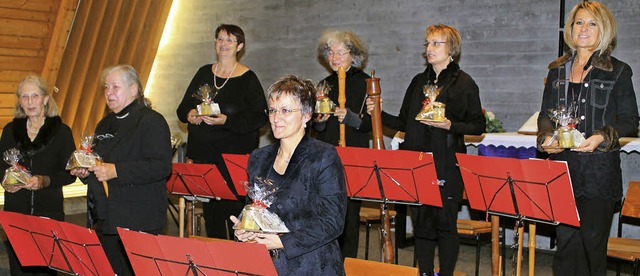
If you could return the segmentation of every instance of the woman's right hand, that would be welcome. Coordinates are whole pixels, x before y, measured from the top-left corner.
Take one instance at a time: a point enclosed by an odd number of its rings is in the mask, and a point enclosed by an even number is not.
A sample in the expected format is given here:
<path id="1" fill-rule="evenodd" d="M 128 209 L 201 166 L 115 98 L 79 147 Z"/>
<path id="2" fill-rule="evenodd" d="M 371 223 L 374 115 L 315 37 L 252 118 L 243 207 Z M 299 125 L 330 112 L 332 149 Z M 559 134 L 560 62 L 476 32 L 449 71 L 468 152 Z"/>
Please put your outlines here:
<path id="1" fill-rule="evenodd" d="M 71 176 L 72 175 L 81 178 L 85 178 L 89 176 L 89 170 L 85 168 L 75 168 L 70 171 Z"/>
<path id="2" fill-rule="evenodd" d="M 546 136 L 544 141 L 541 146 L 541 147 L 544 151 L 545 152 L 549 154 L 556 154 L 561 152 L 565 150 L 564 149 L 559 147 L 559 143 L 557 139 L 552 140 L 551 142 L 552 136 Z"/>
<path id="3" fill-rule="evenodd" d="M 314 117 L 314 122 L 319 123 L 326 122 L 329 118 L 332 115 L 328 114 L 324 114 L 320 113 Z"/>
<path id="4" fill-rule="evenodd" d="M 198 114 L 197 110 L 195 109 L 191 109 L 188 113 L 188 114 L 187 118 L 189 123 L 196 125 L 198 125 L 203 121 L 201 117 L 197 116 Z"/>

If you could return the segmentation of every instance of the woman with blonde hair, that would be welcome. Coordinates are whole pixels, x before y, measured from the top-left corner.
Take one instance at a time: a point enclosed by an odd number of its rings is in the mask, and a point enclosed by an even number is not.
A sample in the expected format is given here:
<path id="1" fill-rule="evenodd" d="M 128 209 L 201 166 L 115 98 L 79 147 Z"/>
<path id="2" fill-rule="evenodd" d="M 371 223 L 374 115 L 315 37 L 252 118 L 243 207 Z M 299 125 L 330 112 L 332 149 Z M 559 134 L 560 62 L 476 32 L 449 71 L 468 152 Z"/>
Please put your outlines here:
<path id="1" fill-rule="evenodd" d="M 21 81 L 16 92 L 17 101 L 14 112 L 15 118 L 4 127 L 0 141 L 0 154 L 11 148 L 16 148 L 20 151 L 22 158 L 19 163 L 32 173 L 32 176 L 24 186 L 5 186 L 5 210 L 30 215 L 43 216 L 62 221 L 64 220 L 63 196 L 62 187 L 73 182 L 75 178 L 67 173 L 65 169 L 68 158 L 75 149 L 75 144 L 70 128 L 64 124 L 58 114 L 57 106 L 50 94 L 46 81 L 37 75 L 29 75 Z M 48 268 L 36 267 L 21 267 L 11 246 L 8 245 L 11 275 L 25 275 L 44 274 L 56 275 L 55 271 Z M 4 162 L 0 162 L 0 173 L 4 174 L 9 165 Z"/>
<path id="2" fill-rule="evenodd" d="M 616 45 L 617 25 L 613 13 L 602 3 L 585 1 L 578 4 L 573 8 L 565 25 L 564 40 L 570 51 L 550 64 L 538 122 L 538 149 L 550 154 L 550 159 L 567 161 L 581 226 L 577 228 L 560 224 L 556 229 L 557 239 L 557 249 L 554 259 L 553 270 L 555 275 L 605 275 L 607 262 L 607 244 L 615 206 L 622 198 L 622 184 L 619 137 L 637 135 L 639 119 L 636 98 L 631 78 L 632 71 L 629 65 L 611 56 Z M 560 148 L 557 139 L 552 139 L 556 125 L 550 118 L 550 109 L 558 109 L 563 106 L 571 108 L 573 117 L 580 121 L 575 127 L 587 139 L 575 148 L 569 149 Z"/>
<path id="3" fill-rule="evenodd" d="M 438 249 L 439 275 L 453 275 L 459 251 L 459 241 L 457 231 L 457 215 L 464 188 L 460 171 L 457 166 L 456 153 L 467 153 L 463 135 L 478 135 L 485 131 L 485 120 L 482 110 L 478 87 L 473 79 L 458 66 L 461 52 L 461 37 L 458 31 L 450 26 L 440 24 L 430 26 L 426 29 L 425 48 L 424 56 L 428 63 L 426 70 L 415 76 L 406 91 L 399 114 L 394 116 L 383 111 L 382 120 L 384 125 L 405 132 L 405 141 L 400 145 L 400 149 L 428 152 L 433 153 L 437 176 L 442 184 L 440 191 L 443 207 L 441 208 L 425 205 L 411 208 L 414 230 L 416 258 L 422 275 L 434 275 L 435 250 Z M 424 92 L 425 86 L 434 87 L 440 92 L 434 100 L 445 104 L 445 118 L 441 121 L 419 121 L 414 119 L 430 100 Z M 373 110 L 373 101 L 367 100 L 368 110 Z"/>

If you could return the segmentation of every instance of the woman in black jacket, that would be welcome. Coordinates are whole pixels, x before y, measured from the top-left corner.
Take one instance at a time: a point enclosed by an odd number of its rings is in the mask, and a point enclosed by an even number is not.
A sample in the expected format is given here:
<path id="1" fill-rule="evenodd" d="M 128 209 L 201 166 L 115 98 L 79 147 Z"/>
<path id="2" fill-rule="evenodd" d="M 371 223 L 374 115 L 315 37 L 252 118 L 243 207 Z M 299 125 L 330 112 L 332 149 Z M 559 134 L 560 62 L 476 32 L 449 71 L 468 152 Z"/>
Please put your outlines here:
<path id="1" fill-rule="evenodd" d="M 336 107 L 333 116 L 329 114 L 315 114 L 313 127 L 316 132 L 318 139 L 333 145 L 338 145 L 340 137 L 340 124 L 345 124 L 345 134 L 346 146 L 369 148 L 372 128 L 370 115 L 366 113 L 365 105 L 366 93 L 366 79 L 371 77 L 362 71 L 367 57 L 367 49 L 358 36 L 349 31 L 330 30 L 323 33 L 318 46 L 318 57 L 323 65 L 333 72 L 319 83 L 329 86 L 328 96 L 334 103 L 338 103 L 338 70 L 341 66 L 346 70 L 345 89 L 346 99 L 345 108 Z M 359 236 L 360 218 L 359 213 L 361 208 L 362 200 L 349 200 L 347 206 L 347 212 L 344 231 L 339 240 L 343 257 L 357 258 Z"/>
<path id="2" fill-rule="evenodd" d="M 557 249 L 554 259 L 553 270 L 555 275 L 605 275 L 607 263 L 607 244 L 616 202 L 620 202 L 622 195 L 622 177 L 620 163 L 620 151 L 619 137 L 628 136 L 636 136 L 639 121 L 637 103 L 632 81 L 632 71 L 629 65 L 611 56 L 616 44 L 617 26 L 614 15 L 604 4 L 597 2 L 580 2 L 572 10 L 565 25 L 564 40 L 571 51 L 550 64 L 538 121 L 538 145 L 540 150 L 550 154 L 550 159 L 567 161 L 581 226 L 577 228 L 560 224 L 556 229 Z M 552 139 L 556 126 L 550 118 L 550 109 L 557 109 L 562 106 L 571 108 L 573 117 L 581 121 L 574 127 L 587 139 L 572 149 L 559 148 L 558 139 Z"/>
<path id="3" fill-rule="evenodd" d="M 115 273 L 119 275 L 134 275 L 117 232 L 116 227 L 156 234 L 163 233 L 166 221 L 166 211 L 168 206 L 166 186 L 166 180 L 171 172 L 172 155 L 169 127 L 162 115 L 148 107 L 143 95 L 143 89 L 135 69 L 128 65 L 119 65 L 105 69 L 103 73 L 104 91 L 108 106 L 112 112 L 99 122 L 95 131 L 96 144 L 93 149 L 102 159 L 102 164 L 86 169 L 75 169 L 70 172 L 81 178 L 88 186 L 88 201 L 91 217 L 90 225 L 95 228 L 102 245 Z"/>
<path id="4" fill-rule="evenodd" d="M 16 94 L 18 100 L 14 112 L 15 119 L 4 127 L 0 141 L 0 154 L 11 148 L 17 148 L 23 156 L 19 163 L 32 173 L 32 178 L 23 186 L 5 187 L 5 201 L 4 210 L 38 216 L 43 216 L 58 220 L 64 220 L 63 197 L 62 187 L 73 182 L 76 179 L 65 170 L 66 162 L 75 148 L 73 137 L 70 128 L 64 124 L 58 114 L 57 106 L 53 98 L 49 95 L 46 82 L 38 76 L 30 75 L 23 79 L 19 85 Z M 48 268 L 36 267 L 21 267 L 12 248 L 8 245 L 11 275 L 56 275 L 54 271 Z M 3 175 L 9 165 L 1 161 L 0 171 Z"/>
<path id="5" fill-rule="evenodd" d="M 272 131 L 278 142 L 253 151 L 248 162 L 249 179 L 254 180 L 258 178 L 271 180 L 275 189 L 275 199 L 268 209 L 279 216 L 291 232 L 281 234 L 260 233 L 239 229 L 234 232 L 235 236 L 239 241 L 264 244 L 272 255 L 275 267 L 279 275 L 344 275 L 344 265 L 337 239 L 343 230 L 347 199 L 345 179 L 342 163 L 334 146 L 309 137 L 305 133 L 306 125 L 312 118 L 315 101 L 315 89 L 311 80 L 304 80 L 294 76 L 286 76 L 277 81 L 268 90 L 268 113 Z M 232 221 L 239 226 L 238 218 L 232 217 Z"/>
<path id="6" fill-rule="evenodd" d="M 395 116 L 382 112 L 382 124 L 405 133 L 405 141 L 400 145 L 400 149 L 429 152 L 433 153 L 438 179 L 443 183 L 440 190 L 443 208 L 428 206 L 412 207 L 411 212 L 414 221 L 415 251 L 421 274 L 433 276 L 435 248 L 439 250 L 440 275 L 453 275 L 458 255 L 457 215 L 464 187 L 459 169 L 456 165 L 455 153 L 465 153 L 464 135 L 478 135 L 485 131 L 485 120 L 482 110 L 478 87 L 470 76 L 459 68 L 458 62 L 461 51 L 461 39 L 457 29 L 444 25 L 434 25 L 426 28 L 425 51 L 424 55 L 429 64 L 424 72 L 415 76 L 406 91 L 399 114 Z M 445 118 L 443 122 L 421 121 L 415 120 L 416 116 L 428 102 L 427 95 L 423 94 L 425 85 L 435 85 L 439 91 L 436 101 L 445 104 Z M 367 100 L 368 110 L 373 109 L 373 101 Z"/>

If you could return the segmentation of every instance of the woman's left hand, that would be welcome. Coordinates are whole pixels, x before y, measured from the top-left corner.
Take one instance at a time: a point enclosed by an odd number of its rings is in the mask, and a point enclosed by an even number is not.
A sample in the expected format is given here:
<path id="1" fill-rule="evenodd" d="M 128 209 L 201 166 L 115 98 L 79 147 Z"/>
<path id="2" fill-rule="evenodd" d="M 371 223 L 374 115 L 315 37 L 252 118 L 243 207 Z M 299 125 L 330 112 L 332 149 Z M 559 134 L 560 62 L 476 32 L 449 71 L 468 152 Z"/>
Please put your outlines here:
<path id="1" fill-rule="evenodd" d="M 97 165 L 89 168 L 89 171 L 93 172 L 98 180 L 101 181 L 107 181 L 112 179 L 117 178 L 117 173 L 116 169 L 115 164 L 111 163 L 102 163 L 99 165 Z"/>
<path id="2" fill-rule="evenodd" d="M 572 151 L 583 152 L 592 152 L 601 144 L 605 141 L 605 139 L 602 135 L 598 134 L 594 134 L 588 138 L 576 148 L 571 149 Z"/>
<path id="3" fill-rule="evenodd" d="M 441 128 L 447 130 L 449 130 L 451 126 L 451 122 L 450 120 L 445 118 L 446 119 L 442 122 L 426 121 L 420 121 L 421 123 L 434 127 Z"/>
<path id="4" fill-rule="evenodd" d="M 208 116 L 203 116 L 201 117 L 204 123 L 205 123 L 208 125 L 224 125 L 227 119 L 227 116 L 224 114 L 216 114 L 218 115 Z"/>

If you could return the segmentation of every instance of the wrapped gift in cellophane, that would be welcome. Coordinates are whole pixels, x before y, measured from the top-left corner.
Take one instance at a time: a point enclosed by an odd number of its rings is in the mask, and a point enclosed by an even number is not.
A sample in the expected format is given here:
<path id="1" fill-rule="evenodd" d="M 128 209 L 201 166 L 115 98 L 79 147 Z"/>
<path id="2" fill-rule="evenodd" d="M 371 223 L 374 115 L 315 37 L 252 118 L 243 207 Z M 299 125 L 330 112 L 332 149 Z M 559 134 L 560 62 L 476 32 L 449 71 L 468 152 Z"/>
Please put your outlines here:
<path id="1" fill-rule="evenodd" d="M 193 97 L 202 101 L 202 103 L 197 106 L 198 116 L 212 116 L 220 114 L 220 109 L 218 104 L 213 101 L 217 95 L 217 90 L 212 89 L 208 84 L 203 84 L 205 85 L 200 86 L 197 91 L 193 93 Z"/>
<path id="2" fill-rule="evenodd" d="M 27 182 L 32 176 L 30 172 L 19 163 L 22 157 L 22 156 L 19 150 L 15 148 L 12 148 L 4 152 L 3 157 L 4 161 L 8 163 L 10 166 L 5 172 L 4 177 L 1 184 L 4 188 L 11 187 L 15 187 L 24 186 Z"/>
<path id="3" fill-rule="evenodd" d="M 577 105 L 571 105 L 567 107 L 561 106 L 556 109 L 549 109 L 549 115 L 552 121 L 556 122 L 557 128 L 547 145 L 551 145 L 556 139 L 558 142 L 558 148 L 576 148 L 586 140 L 582 133 L 581 133 L 575 128 L 581 121 L 576 114 L 577 114 Z"/>
<path id="4" fill-rule="evenodd" d="M 424 121 L 443 122 L 445 119 L 445 103 L 437 102 L 436 99 L 440 92 L 437 86 L 433 84 L 429 84 L 423 86 L 423 92 L 425 95 L 425 99 L 423 102 L 423 107 L 414 119 Z"/>
<path id="5" fill-rule="evenodd" d="M 66 166 L 66 170 L 71 170 L 77 168 L 88 168 L 97 165 L 101 160 L 100 156 L 94 152 L 92 149 L 94 137 L 93 135 L 86 135 L 83 133 L 81 138 L 80 149 L 74 151 L 70 157 L 68 161 Z"/>
<path id="6" fill-rule="evenodd" d="M 247 192 L 247 196 L 253 201 L 244 207 L 240 216 L 241 221 L 239 226 L 236 226 L 237 229 L 242 229 L 248 231 L 271 233 L 288 233 L 289 231 L 284 222 L 280 219 L 278 215 L 268 210 L 268 207 L 274 202 L 277 189 L 271 180 L 256 177 L 253 182 L 245 182 L 243 185 Z"/>
<path id="7" fill-rule="evenodd" d="M 323 82 L 318 84 L 316 88 L 316 103 L 314 113 L 324 114 L 328 114 L 333 112 L 336 105 L 329 97 L 330 86 Z"/>

